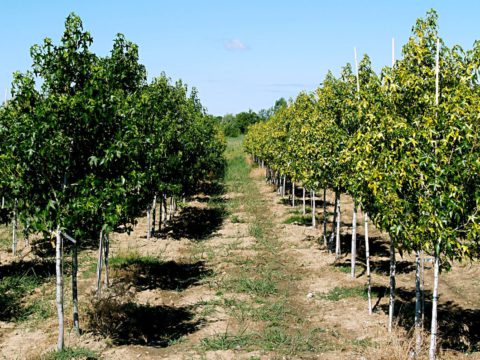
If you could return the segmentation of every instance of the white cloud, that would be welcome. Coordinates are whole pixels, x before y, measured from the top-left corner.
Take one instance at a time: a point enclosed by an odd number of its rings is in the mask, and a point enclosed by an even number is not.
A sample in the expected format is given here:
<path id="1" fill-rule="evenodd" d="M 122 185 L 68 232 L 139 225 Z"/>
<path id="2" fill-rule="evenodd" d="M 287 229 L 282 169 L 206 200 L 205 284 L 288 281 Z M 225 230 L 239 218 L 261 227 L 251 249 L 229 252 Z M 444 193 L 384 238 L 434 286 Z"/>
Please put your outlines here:
<path id="1" fill-rule="evenodd" d="M 230 51 L 244 51 L 249 50 L 249 48 L 245 43 L 238 39 L 231 39 L 224 42 L 224 48 Z"/>

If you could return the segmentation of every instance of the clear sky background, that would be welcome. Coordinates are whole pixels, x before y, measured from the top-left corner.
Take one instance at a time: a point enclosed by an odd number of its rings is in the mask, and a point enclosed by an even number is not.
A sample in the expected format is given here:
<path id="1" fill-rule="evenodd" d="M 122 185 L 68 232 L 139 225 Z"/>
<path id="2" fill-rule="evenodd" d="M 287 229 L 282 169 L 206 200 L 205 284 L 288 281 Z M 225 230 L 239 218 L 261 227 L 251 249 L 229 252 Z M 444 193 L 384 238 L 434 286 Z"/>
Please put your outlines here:
<path id="1" fill-rule="evenodd" d="M 216 115 L 271 107 L 277 99 L 294 97 L 302 90 L 312 90 L 319 85 L 329 69 L 337 73 L 345 63 L 354 61 L 353 46 L 357 47 L 360 56 L 364 53 L 369 54 L 376 70 L 391 63 L 391 38 L 396 38 L 398 57 L 417 17 L 423 17 L 428 9 L 435 8 L 439 13 L 440 34 L 448 45 L 458 44 L 466 48 L 471 48 L 475 40 L 480 38 L 480 0 L 406 0 L 388 1 L 332 0 L 328 1 L 314 0 L 168 0 L 163 1 L 83 0 L 5 0 L 0 2 L 0 87 L 2 95 L 11 82 L 13 71 L 26 71 L 31 65 L 29 50 L 33 44 L 41 43 L 45 37 L 51 37 L 57 44 L 63 31 L 65 18 L 72 11 L 81 16 L 86 30 L 90 31 L 94 39 L 93 50 L 100 55 L 107 55 L 111 48 L 113 39 L 118 32 L 139 45 L 141 61 L 146 67 L 150 79 L 163 71 L 174 80 L 180 78 L 189 85 L 197 88 L 202 102 L 209 112 Z"/>

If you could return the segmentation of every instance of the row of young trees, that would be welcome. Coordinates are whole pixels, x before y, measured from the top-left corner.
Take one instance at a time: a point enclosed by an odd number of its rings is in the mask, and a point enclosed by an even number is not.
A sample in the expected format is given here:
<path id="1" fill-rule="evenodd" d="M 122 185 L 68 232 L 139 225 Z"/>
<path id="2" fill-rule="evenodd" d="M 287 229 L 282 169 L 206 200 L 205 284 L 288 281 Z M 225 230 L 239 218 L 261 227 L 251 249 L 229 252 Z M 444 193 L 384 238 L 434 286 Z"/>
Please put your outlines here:
<path id="1" fill-rule="evenodd" d="M 42 44 L 31 47 L 32 71 L 14 74 L 10 100 L 0 107 L 0 195 L 2 199 L 2 222 L 21 222 L 26 233 L 56 240 L 57 302 L 59 325 L 58 350 L 63 349 L 63 241 L 76 252 L 77 246 L 100 235 L 99 271 L 103 261 L 108 262 L 108 233 L 121 227 L 127 231 L 143 211 L 150 211 L 154 198 L 183 197 L 193 194 L 202 182 L 212 179 L 223 172 L 225 143 L 223 134 L 213 118 L 207 115 L 199 100 L 195 89 L 190 90 L 180 81 L 174 83 L 164 74 L 148 83 L 144 66 L 139 63 L 138 47 L 119 33 L 113 42 L 113 48 L 108 56 L 102 57 L 91 51 L 92 37 L 84 29 L 80 18 L 73 13 L 66 18 L 64 34 L 58 44 L 47 38 Z M 74 323 L 78 331 L 78 314 L 75 282 L 74 286 Z M 76 259 L 74 255 L 72 279 L 76 277 Z"/>
<path id="2" fill-rule="evenodd" d="M 389 330 L 392 322 L 395 284 L 395 249 L 416 254 L 417 262 L 416 282 L 417 300 L 415 319 L 417 330 L 421 328 L 420 283 L 420 257 L 424 252 L 433 258 L 434 277 L 433 288 L 431 334 L 429 355 L 432 360 L 436 357 L 438 282 L 440 269 L 449 269 L 453 260 L 478 259 L 479 252 L 480 208 L 480 142 L 480 42 L 476 42 L 471 50 L 465 51 L 460 46 L 447 47 L 438 35 L 437 14 L 432 9 L 424 19 L 418 19 L 412 30 L 412 35 L 403 47 L 402 58 L 396 61 L 392 52 L 392 66 L 384 68 L 379 76 L 374 72 L 369 57 L 365 55 L 354 73 L 350 64 L 343 67 L 339 78 L 329 72 L 320 87 L 313 93 L 300 93 L 296 99 L 275 113 L 269 120 L 250 127 L 244 142 L 248 152 L 268 166 L 269 171 L 285 176 L 311 190 L 330 188 L 336 193 L 335 212 L 339 214 L 340 194 L 346 193 L 354 197 L 355 207 L 360 206 L 366 217 L 370 217 L 375 225 L 389 234 L 391 241 L 391 289 Z M 420 331 L 417 331 L 417 354 L 421 344 Z M 337 234 L 336 253 L 340 252 Z"/>

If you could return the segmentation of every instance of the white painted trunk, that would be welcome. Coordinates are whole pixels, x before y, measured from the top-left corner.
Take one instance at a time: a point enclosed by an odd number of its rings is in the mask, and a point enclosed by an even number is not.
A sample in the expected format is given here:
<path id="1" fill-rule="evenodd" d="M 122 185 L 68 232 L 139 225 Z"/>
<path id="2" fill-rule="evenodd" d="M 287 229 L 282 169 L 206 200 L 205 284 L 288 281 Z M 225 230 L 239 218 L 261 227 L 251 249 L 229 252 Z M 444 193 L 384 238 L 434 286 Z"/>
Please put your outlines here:
<path id="1" fill-rule="evenodd" d="M 389 314 L 388 331 L 391 332 L 393 324 L 394 304 L 395 297 L 396 279 L 396 268 L 395 249 L 394 242 L 392 238 L 390 240 L 390 283 L 389 306 Z"/>
<path id="2" fill-rule="evenodd" d="M 57 225 L 56 238 L 56 302 L 58 322 L 58 331 L 57 350 L 61 352 L 64 348 L 64 306 L 63 297 L 63 243 L 60 231 L 60 227 Z"/>
<path id="3" fill-rule="evenodd" d="M 420 354 L 422 342 L 422 325 L 421 327 L 422 319 L 422 306 L 421 302 L 422 298 L 421 283 L 421 264 L 420 251 L 416 251 L 416 261 L 415 284 L 416 293 L 415 310 L 415 328 L 416 340 L 415 353 L 417 357 Z"/>
<path id="4" fill-rule="evenodd" d="M 420 287 L 421 293 L 421 314 L 422 312 L 421 321 L 421 327 L 423 331 L 425 324 L 425 290 L 424 292 L 425 286 L 424 282 L 425 278 L 425 269 L 424 265 L 425 263 L 425 259 L 423 249 L 420 253 L 421 267 L 420 273 L 421 281 L 421 289 Z"/>
<path id="5" fill-rule="evenodd" d="M 12 227 L 12 252 L 14 256 L 16 255 L 17 245 L 17 203 L 18 205 L 17 199 L 15 199 L 13 212 Z"/>
<path id="6" fill-rule="evenodd" d="M 367 288 L 368 304 L 368 308 L 369 314 L 372 314 L 372 310 L 371 289 L 371 282 L 370 261 L 369 243 L 368 224 L 368 213 L 366 212 L 364 213 L 365 231 L 364 229 L 365 235 L 365 249 L 366 253 L 367 281 Z"/>
<path id="7" fill-rule="evenodd" d="M 295 207 L 295 184 L 292 180 L 292 207 Z"/>
<path id="8" fill-rule="evenodd" d="M 104 258 L 105 268 L 104 287 L 107 288 L 108 288 L 109 284 L 109 237 L 108 233 L 105 233 L 103 239 L 104 237 Z"/>
<path id="9" fill-rule="evenodd" d="M 439 256 L 435 254 L 434 261 L 434 278 L 433 285 L 432 308 L 431 333 L 430 341 L 429 360 L 436 360 L 436 353 L 437 331 L 437 317 L 438 295 L 439 271 Z"/>
<path id="10" fill-rule="evenodd" d="M 152 209 L 152 218 L 151 235 L 153 236 L 155 235 L 156 221 L 156 200 L 157 196 L 155 195 L 153 200 Z"/>
<path id="11" fill-rule="evenodd" d="M 160 196 L 160 200 L 159 217 L 159 232 L 161 231 L 163 223 L 164 210 L 163 209 L 163 194 L 161 194 Z"/>
<path id="12" fill-rule="evenodd" d="M 356 261 L 356 255 L 357 249 L 356 251 L 357 235 L 357 209 L 356 205 L 354 205 L 352 219 L 352 229 L 351 250 L 351 277 L 355 279 Z"/>
<path id="13" fill-rule="evenodd" d="M 303 215 L 307 214 L 306 213 L 306 190 L 304 186 L 303 188 Z"/>
<path id="14" fill-rule="evenodd" d="M 99 247 L 97 263 L 96 284 L 96 292 L 97 296 L 99 296 L 101 292 L 101 285 L 100 287 L 101 280 L 102 266 L 103 260 L 102 262 L 103 256 L 103 228 L 100 232 L 99 241 Z"/>
<path id="15" fill-rule="evenodd" d="M 334 209 L 332 223 L 332 230 L 329 239 L 328 247 L 329 245 L 329 251 L 333 251 L 333 244 L 336 232 L 336 227 L 337 221 L 336 223 L 337 213 L 337 204 L 338 200 L 337 193 L 335 193 L 334 200 Z"/>
<path id="16" fill-rule="evenodd" d="M 438 293 L 439 273 L 439 253 L 436 252 L 434 258 L 434 278 L 433 287 L 432 308 L 431 329 L 431 333 L 429 355 L 429 359 L 432 360 L 436 359 L 437 318 Z M 439 62 L 440 52 L 440 42 L 437 37 L 436 50 L 436 55 L 435 78 L 435 104 L 438 108 L 439 102 L 439 78 L 440 66 Z"/>
<path id="17" fill-rule="evenodd" d="M 324 187 L 323 190 L 323 234 L 324 246 L 327 246 L 327 217 L 326 198 L 326 187 Z"/>
<path id="18" fill-rule="evenodd" d="M 311 199 L 312 205 L 312 227 L 315 228 L 316 226 L 316 206 L 315 195 L 315 191 L 312 190 L 311 192 L 312 200 Z"/>
<path id="19" fill-rule="evenodd" d="M 341 199 L 340 194 L 341 193 L 337 192 L 338 201 L 337 202 L 337 206 L 336 217 L 337 215 L 336 223 L 337 221 L 336 230 L 336 248 L 335 255 L 336 253 L 336 258 L 339 258 L 341 254 L 340 232 L 341 222 Z"/>
<path id="20" fill-rule="evenodd" d="M 72 251 L 72 293 L 73 315 L 73 322 L 75 333 L 80 336 L 79 318 L 78 301 L 78 288 L 77 284 L 78 262 L 78 252 L 77 243 L 74 243 Z"/>
<path id="21" fill-rule="evenodd" d="M 29 246 L 29 227 L 26 223 L 24 226 L 23 232 L 24 240 L 24 245 L 25 247 Z"/>
<path id="22" fill-rule="evenodd" d="M 147 241 L 150 240 L 151 228 L 151 224 L 150 217 L 151 219 L 150 213 L 151 215 L 151 210 L 149 206 L 146 211 L 146 220 L 147 224 L 146 229 L 147 230 L 146 233 L 147 233 L 146 235 Z"/>

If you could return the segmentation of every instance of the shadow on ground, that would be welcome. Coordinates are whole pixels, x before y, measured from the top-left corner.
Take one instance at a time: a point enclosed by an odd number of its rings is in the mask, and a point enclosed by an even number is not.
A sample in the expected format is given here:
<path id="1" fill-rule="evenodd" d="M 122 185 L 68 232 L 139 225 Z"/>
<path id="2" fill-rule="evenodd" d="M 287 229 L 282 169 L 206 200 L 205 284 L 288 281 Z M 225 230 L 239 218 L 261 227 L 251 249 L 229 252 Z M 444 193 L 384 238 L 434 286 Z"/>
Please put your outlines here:
<path id="1" fill-rule="evenodd" d="M 217 231 L 221 228 L 223 221 L 226 216 L 226 212 L 223 207 L 201 208 L 189 206 L 183 208 L 178 216 L 172 219 L 170 223 L 166 227 L 156 234 L 157 237 L 164 237 L 168 236 L 176 240 L 184 238 L 195 241 L 201 241 L 210 238 Z"/>
<path id="2" fill-rule="evenodd" d="M 149 290 L 156 289 L 181 291 L 198 284 L 204 278 L 212 275 L 213 271 L 205 267 L 205 263 L 201 261 L 193 263 L 178 263 L 174 261 L 162 262 L 145 262 L 140 259 L 129 261 L 119 266 L 115 267 L 115 278 L 123 283 L 131 285 L 138 290 Z"/>
<path id="3" fill-rule="evenodd" d="M 466 309 L 451 301 L 443 302 L 438 303 L 438 319 L 440 346 L 445 349 L 449 349 L 461 351 L 480 351 L 480 309 Z M 398 325 L 408 330 L 412 329 L 414 325 L 415 303 L 415 289 L 396 288 L 395 311 L 395 318 Z M 425 328 L 429 331 L 431 320 L 431 314 L 432 306 L 431 302 L 432 294 L 430 291 L 425 291 Z M 380 297 L 387 296 L 389 291 L 388 287 L 382 286 L 377 286 L 372 288 Z M 379 307 L 383 312 L 388 313 L 388 304 L 384 304 Z"/>
<path id="4" fill-rule="evenodd" d="M 115 345 L 145 345 L 155 347 L 166 347 L 172 344 L 177 340 L 188 334 L 197 331 L 202 326 L 203 321 L 199 320 L 195 320 L 195 315 L 192 307 L 181 307 L 157 306 L 138 304 L 133 302 L 119 303 L 103 301 L 98 301 L 95 306 L 95 313 L 89 317 L 90 321 L 88 325 L 89 329 L 93 332 L 110 338 Z"/>

